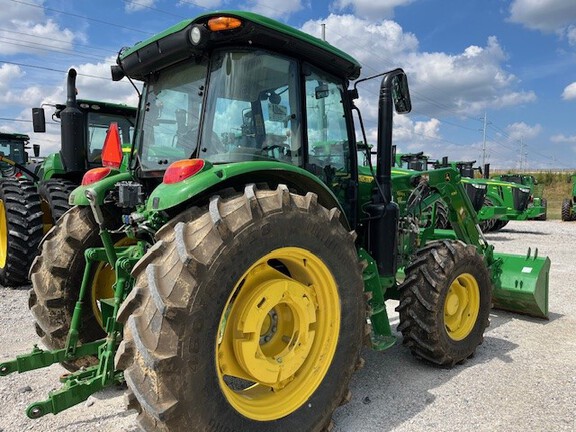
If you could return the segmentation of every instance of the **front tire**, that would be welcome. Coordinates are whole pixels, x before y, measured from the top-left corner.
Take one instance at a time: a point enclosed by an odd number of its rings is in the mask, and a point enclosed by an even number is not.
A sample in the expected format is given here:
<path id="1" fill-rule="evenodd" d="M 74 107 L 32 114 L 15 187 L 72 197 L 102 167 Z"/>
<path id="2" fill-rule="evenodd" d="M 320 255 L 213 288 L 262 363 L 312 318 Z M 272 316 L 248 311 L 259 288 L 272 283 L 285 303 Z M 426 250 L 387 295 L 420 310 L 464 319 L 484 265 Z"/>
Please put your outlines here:
<path id="1" fill-rule="evenodd" d="M 119 320 L 125 324 L 124 338 L 117 355 L 117 368 L 125 370 L 125 377 L 132 394 L 131 405 L 139 411 L 138 422 L 145 431 L 202 431 L 211 430 L 252 431 L 321 430 L 329 424 L 332 413 L 347 396 L 347 385 L 358 361 L 365 321 L 365 307 L 362 278 L 353 236 L 344 229 L 335 210 L 329 211 L 317 203 L 314 193 L 303 196 L 292 194 L 282 185 L 276 191 L 258 190 L 252 185 L 246 187 L 244 194 L 225 200 L 214 196 L 207 208 L 189 210 L 157 232 L 158 241 L 134 268 L 135 286 L 120 309 Z"/>
<path id="2" fill-rule="evenodd" d="M 428 244 L 416 253 L 415 259 L 405 268 L 406 280 L 400 287 L 400 301 L 397 309 L 400 315 L 400 324 L 398 329 L 403 335 L 403 341 L 415 356 L 441 366 L 452 366 L 469 358 L 482 342 L 484 331 L 487 326 L 491 304 L 491 296 L 492 286 L 488 270 L 482 258 L 473 246 L 457 241 L 445 240 Z"/>
<path id="3" fill-rule="evenodd" d="M 4 286 L 17 286 L 29 283 L 28 271 L 38 251 L 38 246 L 42 237 L 42 223 L 40 207 L 40 200 L 33 183 L 27 180 L 7 179 L 0 179 L 0 283 Z"/>

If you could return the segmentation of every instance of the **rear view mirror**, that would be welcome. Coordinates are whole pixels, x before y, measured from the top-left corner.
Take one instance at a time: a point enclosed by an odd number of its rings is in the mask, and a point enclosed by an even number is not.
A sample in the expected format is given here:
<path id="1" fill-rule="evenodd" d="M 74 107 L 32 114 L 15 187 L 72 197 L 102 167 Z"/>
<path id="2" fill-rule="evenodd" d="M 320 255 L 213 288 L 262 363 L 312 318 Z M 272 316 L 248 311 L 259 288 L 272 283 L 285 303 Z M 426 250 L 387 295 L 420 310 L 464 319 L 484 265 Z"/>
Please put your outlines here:
<path id="1" fill-rule="evenodd" d="M 32 108 L 32 113 L 33 129 L 35 133 L 42 133 L 46 132 L 46 130 L 45 113 L 43 108 Z"/>
<path id="2" fill-rule="evenodd" d="M 315 89 L 315 98 L 317 99 L 321 99 L 325 98 L 329 96 L 329 89 L 327 84 L 319 84 Z"/>
<path id="3" fill-rule="evenodd" d="M 393 78 L 392 87 L 392 97 L 396 112 L 399 114 L 409 113 L 411 110 L 411 102 L 408 85 L 407 76 L 403 73 L 397 75 Z"/>

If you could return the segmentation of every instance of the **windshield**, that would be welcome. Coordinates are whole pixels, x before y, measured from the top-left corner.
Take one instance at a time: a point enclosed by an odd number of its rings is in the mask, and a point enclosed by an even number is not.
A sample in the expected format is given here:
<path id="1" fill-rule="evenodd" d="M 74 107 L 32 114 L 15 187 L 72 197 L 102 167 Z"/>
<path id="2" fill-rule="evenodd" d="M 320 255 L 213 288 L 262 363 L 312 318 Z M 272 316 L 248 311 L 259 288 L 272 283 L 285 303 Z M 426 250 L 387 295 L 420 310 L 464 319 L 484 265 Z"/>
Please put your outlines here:
<path id="1" fill-rule="evenodd" d="M 108 128 L 111 123 L 116 122 L 118 125 L 122 143 L 129 146 L 131 141 L 135 120 L 134 116 L 125 116 L 118 114 L 112 114 L 89 112 L 88 115 L 88 161 L 92 164 L 101 164 L 101 156 L 103 144 L 105 140 Z"/>
<path id="2" fill-rule="evenodd" d="M 292 60 L 260 50 L 215 51 L 212 55 L 209 76 L 207 63 L 201 62 L 192 65 L 185 63 L 162 71 L 147 87 L 140 141 L 140 159 L 143 170 L 154 170 L 165 169 L 167 164 L 184 158 L 197 157 L 216 163 L 262 160 L 279 160 L 299 165 L 301 156 L 300 118 L 297 114 L 299 107 L 297 89 L 297 64 Z M 209 83 L 208 95 L 205 88 L 207 78 Z"/>
<path id="3" fill-rule="evenodd" d="M 1 154 L 14 161 L 21 164 L 25 163 L 25 157 L 24 142 L 15 140 L 0 140 L 0 154 Z M 3 167 L 7 166 L 6 162 L 1 162 Z"/>

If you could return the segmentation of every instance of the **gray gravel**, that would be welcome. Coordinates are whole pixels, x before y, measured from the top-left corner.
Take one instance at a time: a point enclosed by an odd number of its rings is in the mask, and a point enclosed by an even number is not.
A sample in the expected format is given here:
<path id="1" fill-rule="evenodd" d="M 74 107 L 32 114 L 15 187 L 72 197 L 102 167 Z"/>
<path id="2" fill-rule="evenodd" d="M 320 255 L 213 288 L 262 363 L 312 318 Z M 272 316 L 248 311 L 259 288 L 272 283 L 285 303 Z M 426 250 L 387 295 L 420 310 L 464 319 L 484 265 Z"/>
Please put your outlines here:
<path id="1" fill-rule="evenodd" d="M 336 411 L 334 420 L 337 432 L 376 431 L 508 431 L 576 431 L 576 324 L 574 251 L 576 244 L 576 223 L 548 222 L 511 222 L 501 232 L 488 235 L 487 239 L 496 246 L 497 251 L 524 254 L 528 246 L 539 247 L 540 255 L 548 255 L 552 261 L 550 280 L 550 321 L 545 321 L 494 310 L 484 343 L 467 363 L 450 370 L 432 367 L 417 360 L 400 344 L 385 352 L 364 351 L 365 367 L 354 376 L 351 386 L 352 398 L 350 403 Z M 0 432 L 41 431 L 136 431 L 134 424 L 135 413 L 124 409 L 123 389 L 109 389 L 92 396 L 89 400 L 58 415 L 48 415 L 38 420 L 29 420 L 25 415 L 25 408 L 30 402 L 44 399 L 49 391 L 59 387 L 58 377 L 66 371 L 57 364 L 47 369 L 0 378 Z M 16 290 L 0 287 L 0 361 L 28 352 L 34 343 L 38 343 L 28 309 L 28 287 Z M 399 322 L 392 303 L 389 311 L 394 326 Z"/>

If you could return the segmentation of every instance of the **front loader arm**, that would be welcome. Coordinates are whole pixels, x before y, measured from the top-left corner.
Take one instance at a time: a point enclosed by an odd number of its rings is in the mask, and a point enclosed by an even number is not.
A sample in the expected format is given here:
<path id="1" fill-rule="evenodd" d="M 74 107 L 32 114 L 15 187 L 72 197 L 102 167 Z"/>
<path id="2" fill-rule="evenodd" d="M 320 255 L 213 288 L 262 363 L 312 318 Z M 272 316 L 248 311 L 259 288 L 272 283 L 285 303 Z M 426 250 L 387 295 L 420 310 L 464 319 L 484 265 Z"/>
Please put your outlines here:
<path id="1" fill-rule="evenodd" d="M 548 293 L 550 260 L 546 257 L 539 257 L 537 248 L 532 255 L 530 247 L 524 256 L 499 253 L 495 253 L 493 246 L 488 244 L 477 224 L 478 220 L 469 197 L 459 180 L 459 176 L 451 169 L 438 169 L 425 174 L 419 173 L 413 176 L 411 184 L 417 184 L 416 189 L 422 196 L 417 205 L 413 205 L 409 200 L 407 204 L 407 212 L 416 214 L 419 209 L 431 206 L 441 198 L 447 205 L 449 218 L 456 238 L 468 244 L 474 245 L 482 256 L 490 272 L 493 285 L 492 300 L 494 307 L 515 312 L 544 318 L 548 317 Z M 425 232 L 422 236 L 423 239 L 435 237 Z M 424 230 L 434 231 L 434 226 Z"/>

